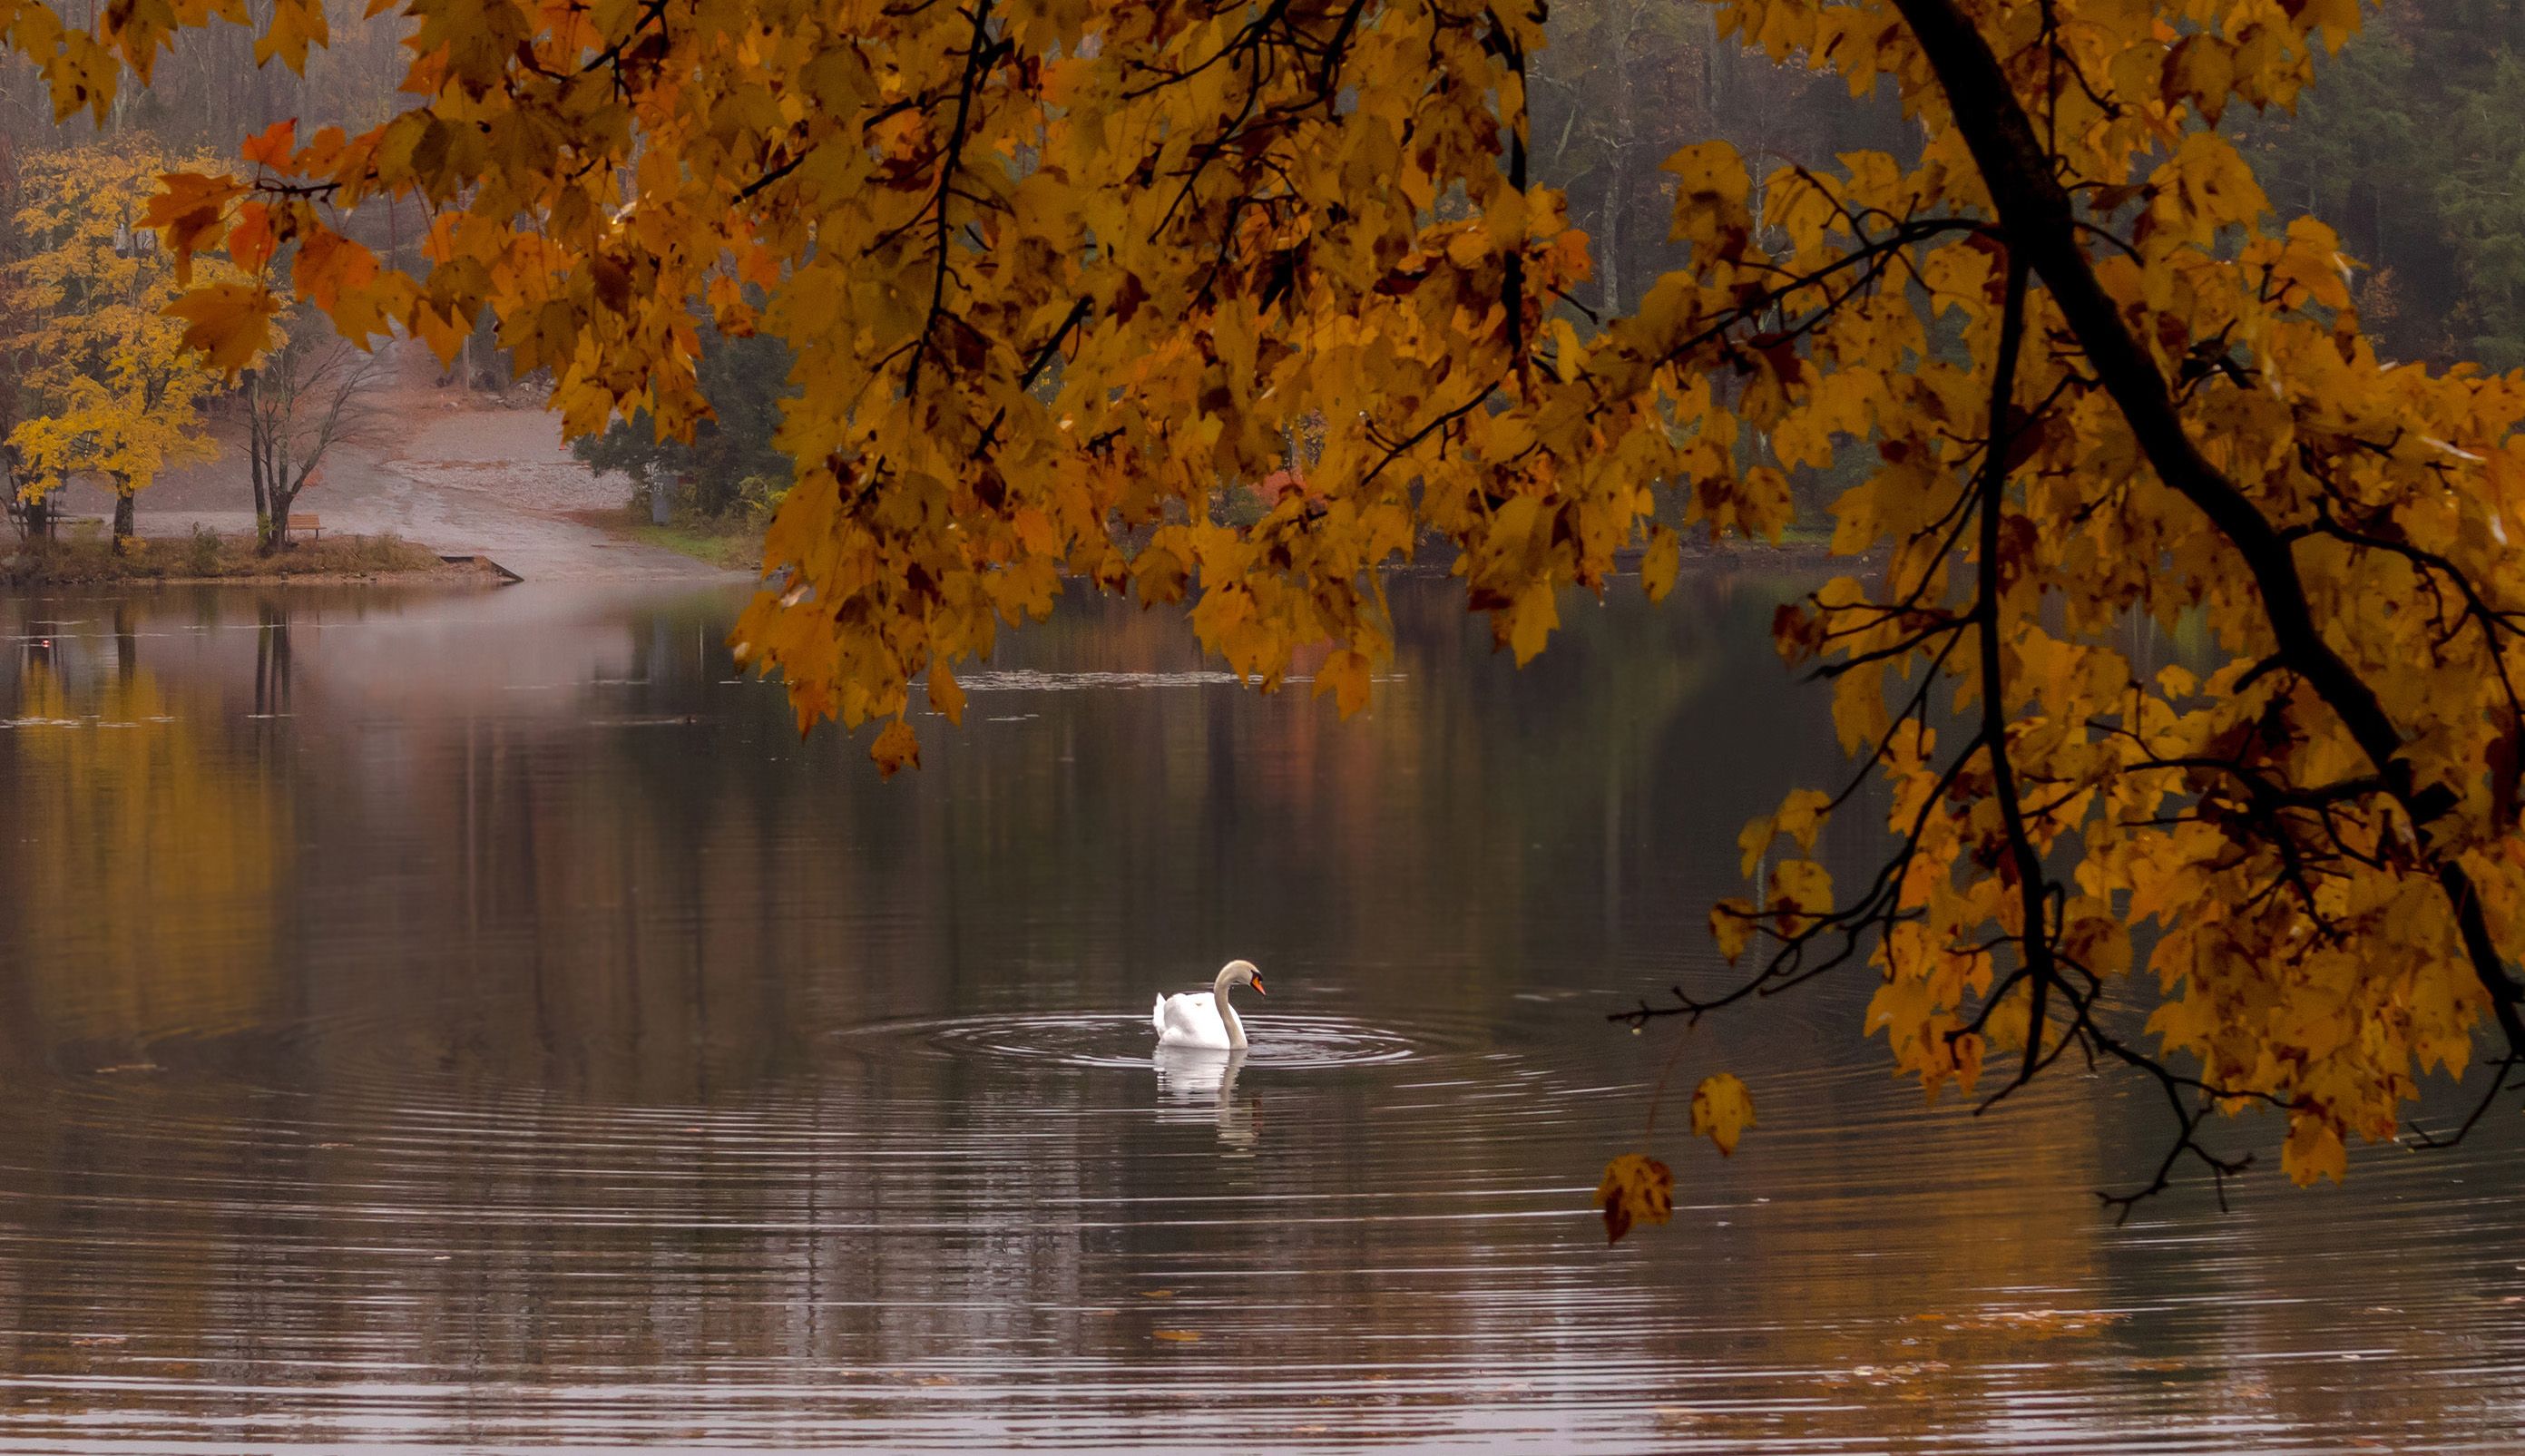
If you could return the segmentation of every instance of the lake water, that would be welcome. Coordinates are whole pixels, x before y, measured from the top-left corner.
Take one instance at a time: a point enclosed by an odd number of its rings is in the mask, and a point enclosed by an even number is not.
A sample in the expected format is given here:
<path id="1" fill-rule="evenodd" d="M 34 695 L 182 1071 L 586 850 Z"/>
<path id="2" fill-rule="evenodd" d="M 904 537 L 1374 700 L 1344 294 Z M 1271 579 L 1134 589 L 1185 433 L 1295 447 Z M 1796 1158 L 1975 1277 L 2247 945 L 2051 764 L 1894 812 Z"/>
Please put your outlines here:
<path id="1" fill-rule="evenodd" d="M 0 1450 L 179 1451 L 621 1446 L 1710 1451 L 2497 1449 L 2525 1432 L 2525 1215 L 2512 1114 L 2451 1154 L 2360 1153 L 2349 1188 L 2302 1193 L 2257 1171 L 2225 1215 L 2193 1184 L 2112 1227 L 2091 1192 L 2137 1177 L 2164 1130 L 2138 1087 L 2064 1076 L 1991 1117 L 1923 1106 L 1857 1033 L 1864 984 L 1824 985 L 1699 1029 L 1632 1036 L 1604 1015 L 1678 981 L 1716 985 L 1705 906 L 1733 892 L 1738 824 L 1841 765 L 1812 691 L 1793 686 L 1762 639 L 1782 580 L 1729 573 L 1690 581 L 1665 607 L 1570 606 L 1571 630 L 1520 674 L 1436 582 L 1397 583 L 1402 649 L 1374 712 L 1346 726 L 1299 690 L 1260 698 L 1210 671 L 1175 618 L 1091 601 L 1011 639 L 971 690 L 965 727 L 925 718 L 925 769 L 886 785 L 836 732 L 799 741 L 776 688 L 738 679 L 720 640 L 738 599 L 520 587 L 473 596 L 234 589 L 0 602 Z M 1647 1140 L 1678 1176 L 1676 1217 L 1609 1248 L 1587 1198 L 1608 1156 L 1641 1146 L 1655 1085 L 1741 1070 L 1762 1119 L 1732 1160 L 1688 1142 L 1678 1096 Z M 1199 988 L 1231 955 L 1263 968 L 1245 1059 L 1152 1062 L 1152 994 Z M 1855 872 L 1872 843 L 1843 827 L 1828 851 Z"/>

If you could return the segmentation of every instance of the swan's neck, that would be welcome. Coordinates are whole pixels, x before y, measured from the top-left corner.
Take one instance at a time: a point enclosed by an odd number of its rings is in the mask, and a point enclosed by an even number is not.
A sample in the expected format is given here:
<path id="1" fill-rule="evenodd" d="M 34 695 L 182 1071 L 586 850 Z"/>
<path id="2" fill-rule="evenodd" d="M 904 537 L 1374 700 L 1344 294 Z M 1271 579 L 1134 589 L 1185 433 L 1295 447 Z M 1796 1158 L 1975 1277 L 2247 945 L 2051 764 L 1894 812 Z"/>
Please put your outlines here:
<path id="1" fill-rule="evenodd" d="M 1223 973 L 1213 983 L 1213 1001 L 1226 1033 L 1229 1048 L 1244 1048 L 1249 1044 L 1240 1020 L 1229 999 L 1230 981 Z"/>

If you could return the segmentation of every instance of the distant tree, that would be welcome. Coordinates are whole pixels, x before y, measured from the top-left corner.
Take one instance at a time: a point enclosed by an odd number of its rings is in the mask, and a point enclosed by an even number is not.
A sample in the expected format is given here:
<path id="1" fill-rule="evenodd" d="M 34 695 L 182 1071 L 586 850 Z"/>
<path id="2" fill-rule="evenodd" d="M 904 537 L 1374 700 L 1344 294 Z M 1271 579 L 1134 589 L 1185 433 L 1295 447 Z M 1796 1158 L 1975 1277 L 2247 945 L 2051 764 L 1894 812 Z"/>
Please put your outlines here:
<path id="1" fill-rule="evenodd" d="M 1722 34 L 1717 8 L 1669 0 L 1555 0 L 1549 11 L 1549 43 L 1528 60 L 1530 171 L 1535 182 L 1564 192 L 1571 221 L 1589 232 L 1594 276 L 1578 296 L 1600 313 L 1622 313 L 1636 307 L 1641 291 L 1682 261 L 1683 249 L 1670 234 L 1675 177 L 1661 166 L 1677 147 L 1713 136 L 1726 137 L 1755 165 L 1758 177 L 1782 162 L 1828 168 L 1837 154 L 1862 148 L 1902 151 L 1917 140 L 1896 106 L 1854 100 L 1847 86 L 1803 68 L 1775 66 Z"/>
<path id="2" fill-rule="evenodd" d="M 672 504 L 711 518 L 775 500 L 790 478 L 793 462 L 777 446 L 782 401 L 792 396 L 788 378 L 793 357 L 787 345 L 773 336 L 729 337 L 706 321 L 699 324 L 698 385 L 712 412 L 687 440 L 659 436 L 654 419 L 643 410 L 572 442 L 572 452 L 597 470 L 620 470 L 644 482 L 650 492 L 669 491 L 687 475 L 692 480 L 690 497 Z"/>
<path id="3" fill-rule="evenodd" d="M 2525 10 L 2507 0 L 2387 0 L 2356 43 L 2318 63 L 2320 80 L 2296 108 L 2238 114 L 2228 125 L 2283 217 L 2311 216 L 2336 226 L 2363 269 L 2354 285 L 2364 323 L 2395 354 L 2446 363 L 2468 360 L 2500 369 L 2525 364 Z"/>
<path id="4" fill-rule="evenodd" d="M 28 338 L 26 281 L 17 265 L 23 261 L 27 242 L 16 221 L 20 204 L 18 148 L 4 133 L 0 133 L 0 506 L 23 537 L 45 534 L 49 516 L 44 496 L 22 488 L 20 459 L 8 440 L 17 422 L 27 351 L 18 342 Z"/>
<path id="5" fill-rule="evenodd" d="M 14 227 L 17 261 L 7 266 L 14 334 L 4 342 L 16 368 L 16 417 L 7 437 L 21 505 L 45 502 L 74 477 L 92 474 L 115 492 L 113 534 L 119 549 L 133 535 L 133 498 L 170 467 L 216 458 L 218 448 L 201 425 L 200 405 L 221 386 L 221 375 L 182 344 L 186 325 L 167 312 L 185 286 L 142 220 L 159 175 L 199 161 L 168 158 L 139 136 L 31 156 L 21 163 Z"/>

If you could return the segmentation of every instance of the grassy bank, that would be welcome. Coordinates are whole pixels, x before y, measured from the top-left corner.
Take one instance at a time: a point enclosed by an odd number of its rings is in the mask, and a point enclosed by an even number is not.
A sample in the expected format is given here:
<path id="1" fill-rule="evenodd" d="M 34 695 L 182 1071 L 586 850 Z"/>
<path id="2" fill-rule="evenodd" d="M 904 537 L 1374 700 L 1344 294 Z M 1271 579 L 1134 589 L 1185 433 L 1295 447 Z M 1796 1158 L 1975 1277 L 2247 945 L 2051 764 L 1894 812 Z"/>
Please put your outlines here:
<path id="1" fill-rule="evenodd" d="M 322 580 L 361 580 L 393 575 L 466 575 L 470 568 L 451 565 L 434 554 L 392 535 L 335 537 L 294 545 L 271 557 L 259 555 L 251 538 L 221 536 L 199 530 L 189 538 L 136 540 L 120 554 L 106 541 L 37 541 L 19 543 L 0 561 L 0 585 L 22 587 L 155 582 Z"/>
<path id="2" fill-rule="evenodd" d="M 596 526 L 622 539 L 678 553 L 723 570 L 753 570 L 761 565 L 762 527 L 740 521 L 680 518 L 664 526 L 652 523 L 644 510 L 626 509 L 619 510 L 569 512 L 571 517 Z"/>
<path id="3" fill-rule="evenodd" d="M 643 543 L 671 550 L 725 569 L 752 569 L 761 565 L 762 532 L 755 527 L 672 524 L 662 526 L 643 522 L 632 527 L 631 536 Z"/>

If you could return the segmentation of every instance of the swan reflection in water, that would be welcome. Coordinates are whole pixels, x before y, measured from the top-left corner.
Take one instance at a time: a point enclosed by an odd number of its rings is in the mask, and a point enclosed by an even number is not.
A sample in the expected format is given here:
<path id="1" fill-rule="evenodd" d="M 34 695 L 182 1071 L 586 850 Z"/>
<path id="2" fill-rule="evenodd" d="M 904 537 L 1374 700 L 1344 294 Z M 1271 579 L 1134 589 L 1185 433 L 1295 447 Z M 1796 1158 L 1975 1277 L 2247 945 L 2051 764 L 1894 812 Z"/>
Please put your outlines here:
<path id="1" fill-rule="evenodd" d="M 1182 1045 L 1160 1045 L 1152 1054 L 1161 1095 L 1160 1122 L 1187 1122 L 1213 1119 L 1219 1141 L 1241 1154 L 1250 1153 L 1258 1138 L 1256 1108 L 1250 1100 L 1240 1107 L 1234 1096 L 1235 1080 L 1248 1054 L 1244 1048 L 1222 1049 Z"/>

